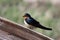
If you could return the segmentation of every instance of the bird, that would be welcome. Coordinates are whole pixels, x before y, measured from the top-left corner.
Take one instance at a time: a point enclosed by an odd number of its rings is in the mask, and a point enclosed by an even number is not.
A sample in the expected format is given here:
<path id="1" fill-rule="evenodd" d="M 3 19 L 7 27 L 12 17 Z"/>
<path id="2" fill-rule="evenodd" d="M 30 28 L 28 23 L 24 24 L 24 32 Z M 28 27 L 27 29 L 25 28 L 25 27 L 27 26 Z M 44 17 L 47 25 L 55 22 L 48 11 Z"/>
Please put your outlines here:
<path id="1" fill-rule="evenodd" d="M 23 16 L 24 20 L 24 22 L 26 25 L 30 25 L 35 27 L 38 28 L 45 30 L 52 30 L 52 28 L 48 28 L 40 24 L 40 22 L 39 22 L 32 17 L 31 16 L 29 13 L 25 13 Z"/>

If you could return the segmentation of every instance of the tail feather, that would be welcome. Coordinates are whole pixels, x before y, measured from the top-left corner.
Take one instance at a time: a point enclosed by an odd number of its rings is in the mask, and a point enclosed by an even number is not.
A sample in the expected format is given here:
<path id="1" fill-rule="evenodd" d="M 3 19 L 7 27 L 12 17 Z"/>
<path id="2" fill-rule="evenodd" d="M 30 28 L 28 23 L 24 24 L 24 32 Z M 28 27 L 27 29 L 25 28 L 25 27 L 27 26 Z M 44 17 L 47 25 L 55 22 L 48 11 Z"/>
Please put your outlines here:
<path id="1" fill-rule="evenodd" d="M 52 30 L 52 28 L 48 28 L 41 25 L 38 26 L 38 27 L 45 30 Z"/>
<path id="2" fill-rule="evenodd" d="M 51 28 L 41 27 L 39 27 L 39 28 L 47 30 L 53 30 Z"/>

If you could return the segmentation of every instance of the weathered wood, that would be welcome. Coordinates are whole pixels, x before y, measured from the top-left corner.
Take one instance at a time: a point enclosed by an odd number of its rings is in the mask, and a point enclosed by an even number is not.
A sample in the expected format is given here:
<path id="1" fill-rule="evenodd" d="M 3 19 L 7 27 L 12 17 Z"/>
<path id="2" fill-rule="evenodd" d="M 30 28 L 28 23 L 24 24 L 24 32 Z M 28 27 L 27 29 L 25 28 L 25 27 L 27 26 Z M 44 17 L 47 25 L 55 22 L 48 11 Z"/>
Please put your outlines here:
<path id="1" fill-rule="evenodd" d="M 24 27 L 24 26 L 21 25 L 11 21 L 4 18 L 0 17 L 0 29 L 5 31 L 18 37 L 22 38 L 24 40 L 53 40 L 53 39 L 46 36 L 40 33 L 38 33 L 34 31 Z"/>
<path id="2" fill-rule="evenodd" d="M 13 35 L 8 35 L 10 34 L 4 31 L 0 30 L 0 40 L 24 40 L 20 38 Z"/>

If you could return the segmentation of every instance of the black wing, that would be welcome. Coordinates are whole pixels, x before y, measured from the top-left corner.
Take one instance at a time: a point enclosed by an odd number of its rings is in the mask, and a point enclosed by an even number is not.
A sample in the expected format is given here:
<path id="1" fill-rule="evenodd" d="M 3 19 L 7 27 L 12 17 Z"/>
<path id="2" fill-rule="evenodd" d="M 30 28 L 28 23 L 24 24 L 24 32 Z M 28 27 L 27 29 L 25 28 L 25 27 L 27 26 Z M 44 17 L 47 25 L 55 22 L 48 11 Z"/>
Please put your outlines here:
<path id="1" fill-rule="evenodd" d="M 26 18 L 26 22 L 31 25 L 33 26 L 37 26 L 35 25 L 39 24 L 39 22 L 32 18 L 28 18 L 27 20 Z"/>
<path id="2" fill-rule="evenodd" d="M 32 18 L 28 19 L 27 18 L 26 22 L 31 25 L 42 29 L 49 30 L 53 30 L 51 28 L 47 28 L 41 25 L 39 22 Z"/>

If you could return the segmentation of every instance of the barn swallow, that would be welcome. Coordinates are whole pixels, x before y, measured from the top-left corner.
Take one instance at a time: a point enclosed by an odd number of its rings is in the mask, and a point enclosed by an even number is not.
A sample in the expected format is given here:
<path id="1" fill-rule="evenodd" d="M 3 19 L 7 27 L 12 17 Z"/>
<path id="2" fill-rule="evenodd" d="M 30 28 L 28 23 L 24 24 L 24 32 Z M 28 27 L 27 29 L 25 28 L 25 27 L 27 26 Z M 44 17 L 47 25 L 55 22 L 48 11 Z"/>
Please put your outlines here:
<path id="1" fill-rule="evenodd" d="M 25 24 L 33 26 L 39 28 L 46 30 L 52 30 L 52 28 L 49 28 L 45 27 L 42 25 L 40 23 L 30 16 L 30 14 L 26 13 L 25 13 L 24 17 L 23 15 L 24 21 Z"/>

